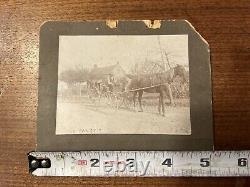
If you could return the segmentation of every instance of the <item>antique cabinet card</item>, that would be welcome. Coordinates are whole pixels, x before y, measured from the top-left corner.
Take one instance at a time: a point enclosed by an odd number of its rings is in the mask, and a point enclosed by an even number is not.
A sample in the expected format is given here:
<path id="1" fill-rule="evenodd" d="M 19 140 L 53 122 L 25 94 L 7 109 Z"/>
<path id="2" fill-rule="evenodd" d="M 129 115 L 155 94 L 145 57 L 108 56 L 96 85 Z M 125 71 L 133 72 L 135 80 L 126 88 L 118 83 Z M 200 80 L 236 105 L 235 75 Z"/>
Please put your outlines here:
<path id="1" fill-rule="evenodd" d="M 108 150 L 208 150 L 213 148 L 212 107 L 211 84 L 210 53 L 208 44 L 187 21 L 159 21 L 155 27 L 154 21 L 151 25 L 141 21 L 123 21 L 115 22 L 115 25 L 92 21 L 93 22 L 47 22 L 41 27 L 40 40 L 39 87 L 38 118 L 38 129 L 37 150 L 42 151 Z"/>

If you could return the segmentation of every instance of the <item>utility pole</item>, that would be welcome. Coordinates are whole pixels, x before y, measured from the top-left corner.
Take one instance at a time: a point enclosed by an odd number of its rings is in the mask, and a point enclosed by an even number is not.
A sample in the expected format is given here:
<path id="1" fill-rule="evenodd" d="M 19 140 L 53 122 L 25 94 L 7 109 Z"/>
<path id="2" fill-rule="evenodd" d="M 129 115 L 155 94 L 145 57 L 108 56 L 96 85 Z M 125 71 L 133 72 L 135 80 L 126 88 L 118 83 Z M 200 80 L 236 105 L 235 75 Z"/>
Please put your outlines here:
<path id="1" fill-rule="evenodd" d="M 165 55 L 169 68 L 171 69 L 170 63 L 169 60 L 168 55 L 165 50 Z"/>
<path id="2" fill-rule="evenodd" d="M 164 59 L 161 45 L 159 36 L 158 34 L 157 38 L 159 46 L 161 56 L 162 62 L 164 69 L 165 72 L 166 70 L 166 65 Z"/>

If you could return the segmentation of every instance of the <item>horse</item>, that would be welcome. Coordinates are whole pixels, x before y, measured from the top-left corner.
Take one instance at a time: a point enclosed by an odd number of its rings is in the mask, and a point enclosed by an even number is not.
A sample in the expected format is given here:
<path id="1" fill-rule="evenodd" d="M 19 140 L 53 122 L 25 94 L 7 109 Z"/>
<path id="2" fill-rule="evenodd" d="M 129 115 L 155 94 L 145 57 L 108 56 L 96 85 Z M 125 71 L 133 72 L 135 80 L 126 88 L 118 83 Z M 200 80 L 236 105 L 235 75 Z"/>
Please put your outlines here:
<path id="1" fill-rule="evenodd" d="M 143 74 L 139 74 L 135 76 L 132 76 L 125 89 L 126 91 L 133 92 L 133 97 L 134 109 L 136 106 L 136 97 L 138 93 L 139 111 L 139 112 L 143 112 L 142 104 L 142 100 L 143 92 L 152 93 L 158 93 L 159 97 L 158 112 L 164 116 L 165 116 L 164 95 L 164 94 L 168 94 L 168 95 L 170 99 L 170 104 L 174 106 L 174 102 L 170 85 L 173 81 L 175 77 L 179 76 L 182 78 L 183 82 L 187 82 L 188 77 L 185 69 L 184 66 L 180 65 L 176 65 L 175 67 L 171 68 L 167 71 L 165 71 L 161 73 Z"/>

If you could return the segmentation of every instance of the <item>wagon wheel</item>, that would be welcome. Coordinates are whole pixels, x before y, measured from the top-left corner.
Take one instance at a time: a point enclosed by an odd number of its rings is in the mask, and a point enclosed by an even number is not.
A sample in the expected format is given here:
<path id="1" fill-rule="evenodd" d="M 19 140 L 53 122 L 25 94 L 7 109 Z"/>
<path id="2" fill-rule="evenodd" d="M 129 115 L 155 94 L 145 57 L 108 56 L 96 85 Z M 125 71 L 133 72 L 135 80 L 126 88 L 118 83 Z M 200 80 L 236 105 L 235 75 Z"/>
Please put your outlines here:
<path id="1" fill-rule="evenodd" d="M 125 108 L 129 108 L 131 103 L 130 103 L 128 95 L 128 93 L 124 92 L 120 93 L 118 93 L 114 95 L 113 100 L 114 105 L 113 105 L 116 109 Z"/>
<path id="2" fill-rule="evenodd" d="M 115 100 L 116 102 L 116 97 L 114 93 L 112 92 L 107 92 L 106 99 L 106 104 L 112 108 L 116 108 L 116 103 Z"/>
<path id="3" fill-rule="evenodd" d="M 90 89 L 88 93 L 88 96 L 90 100 L 93 104 L 96 104 L 96 101 L 100 102 L 100 92 L 99 94 L 98 90 L 94 89 Z"/>
<path id="4" fill-rule="evenodd" d="M 124 106 L 125 106 L 126 102 L 125 104 L 125 98 L 123 97 L 123 93 L 112 93 L 111 98 L 111 107 L 117 110 L 118 109 Z"/>
<path id="5" fill-rule="evenodd" d="M 122 106 L 123 106 L 127 109 L 129 109 L 130 108 L 132 103 L 131 102 L 129 97 L 129 93 L 128 92 L 124 92 L 122 95 Z"/>

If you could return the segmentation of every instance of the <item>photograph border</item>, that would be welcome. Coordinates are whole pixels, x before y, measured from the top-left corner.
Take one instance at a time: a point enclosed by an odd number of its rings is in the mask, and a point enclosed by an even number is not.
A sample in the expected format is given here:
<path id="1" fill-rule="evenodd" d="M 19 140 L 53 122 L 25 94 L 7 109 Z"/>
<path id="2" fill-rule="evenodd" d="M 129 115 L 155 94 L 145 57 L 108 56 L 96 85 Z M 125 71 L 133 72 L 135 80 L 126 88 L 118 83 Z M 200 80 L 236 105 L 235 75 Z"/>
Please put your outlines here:
<path id="1" fill-rule="evenodd" d="M 105 21 L 66 22 L 60 22 L 52 21 L 44 23 L 40 29 L 39 75 L 38 94 L 37 129 L 37 151 L 69 151 L 92 150 L 186 150 L 213 150 L 213 127 L 212 96 L 210 54 L 209 46 L 205 40 L 196 32 L 189 22 L 182 20 L 176 21 L 161 21 L 161 28 L 155 29 L 148 28 L 143 21 L 119 21 L 117 28 L 111 28 L 107 26 Z M 77 35 L 183 35 L 188 34 L 189 60 L 189 67 L 190 107 L 191 135 L 144 134 L 74 134 L 56 135 L 56 115 L 57 97 L 58 69 L 59 35 L 68 35 L 72 36 Z"/>

